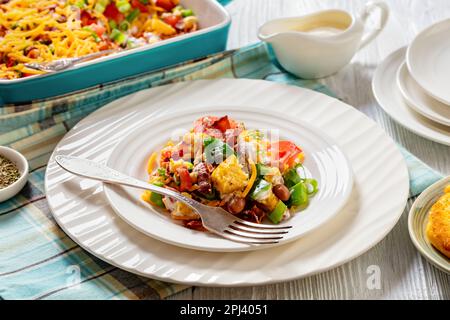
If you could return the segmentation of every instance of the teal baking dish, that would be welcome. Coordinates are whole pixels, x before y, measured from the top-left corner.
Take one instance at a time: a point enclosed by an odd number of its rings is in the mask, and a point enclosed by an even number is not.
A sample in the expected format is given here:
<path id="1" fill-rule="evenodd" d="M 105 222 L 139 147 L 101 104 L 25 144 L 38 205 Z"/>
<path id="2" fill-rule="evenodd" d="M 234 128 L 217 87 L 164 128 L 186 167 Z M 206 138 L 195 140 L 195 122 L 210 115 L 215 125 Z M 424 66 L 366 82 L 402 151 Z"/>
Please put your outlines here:
<path id="1" fill-rule="evenodd" d="M 231 19 L 226 10 L 215 0 L 182 0 L 181 3 L 185 6 L 193 9 L 199 19 L 200 29 L 193 33 L 180 36 L 153 44 L 129 50 L 109 56 L 102 57 L 85 63 L 81 63 L 70 69 L 61 72 L 10 80 L 0 80 L 0 105 L 16 103 L 26 103 L 31 101 L 60 95 L 136 75 L 165 67 L 189 60 L 195 59 L 225 50 L 226 46 Z"/>

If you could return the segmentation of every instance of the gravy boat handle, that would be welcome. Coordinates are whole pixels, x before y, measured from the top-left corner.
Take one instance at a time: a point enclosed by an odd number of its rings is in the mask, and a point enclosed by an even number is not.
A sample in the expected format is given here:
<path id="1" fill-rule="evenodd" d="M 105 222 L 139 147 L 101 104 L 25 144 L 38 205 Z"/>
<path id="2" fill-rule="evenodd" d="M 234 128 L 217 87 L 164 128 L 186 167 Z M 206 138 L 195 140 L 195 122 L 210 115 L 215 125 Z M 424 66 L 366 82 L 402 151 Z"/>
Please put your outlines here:
<path id="1" fill-rule="evenodd" d="M 380 10 L 381 15 L 380 19 L 379 24 L 376 28 L 367 34 L 362 38 L 359 50 L 363 48 L 376 38 L 379 34 L 385 27 L 389 17 L 390 11 L 388 6 L 385 2 L 381 1 L 371 1 L 366 4 L 360 16 L 361 20 L 365 27 L 366 27 L 369 18 L 377 9 Z"/>

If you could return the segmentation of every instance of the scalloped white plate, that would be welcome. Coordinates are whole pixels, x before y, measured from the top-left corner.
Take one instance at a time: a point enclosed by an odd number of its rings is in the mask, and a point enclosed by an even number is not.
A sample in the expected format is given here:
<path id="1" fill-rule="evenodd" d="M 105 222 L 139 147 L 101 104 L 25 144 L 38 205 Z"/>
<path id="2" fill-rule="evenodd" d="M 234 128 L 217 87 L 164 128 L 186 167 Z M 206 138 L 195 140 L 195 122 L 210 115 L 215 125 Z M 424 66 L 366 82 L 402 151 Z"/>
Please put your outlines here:
<path id="1" fill-rule="evenodd" d="M 419 33 L 408 48 L 406 55 L 406 62 L 411 75 L 424 90 L 428 92 L 431 96 L 445 104 L 450 106 L 450 92 L 449 88 L 450 78 L 450 19 L 446 19 L 432 25 Z"/>
<path id="2" fill-rule="evenodd" d="M 404 159 L 393 141 L 372 120 L 345 103 L 313 91 L 292 86 L 257 80 L 246 80 L 223 79 L 219 80 L 186 82 L 149 89 L 120 99 L 91 114 L 74 127 L 58 145 L 54 153 L 78 156 L 106 163 L 112 151 L 122 138 L 154 117 L 167 115 L 184 110 L 221 106 L 257 108 L 299 119 L 319 128 L 338 142 L 351 164 L 354 176 L 354 186 L 349 201 L 337 215 L 319 228 L 298 240 L 285 245 L 256 251 L 224 253 L 199 251 L 174 246 L 154 239 L 136 230 L 120 218 L 109 205 L 105 197 L 102 183 L 76 177 L 60 169 L 52 157 L 47 168 L 45 182 L 47 198 L 55 219 L 64 231 L 82 247 L 98 257 L 118 267 L 140 275 L 166 281 L 205 286 L 241 286 L 286 281 L 325 271 L 340 265 L 364 253 L 384 238 L 397 222 L 405 207 L 409 189 L 408 173 Z"/>
<path id="3" fill-rule="evenodd" d="M 409 130 L 427 139 L 446 145 L 450 145 L 450 127 L 437 123 L 423 116 L 415 111 L 408 105 L 403 97 L 397 84 L 397 74 L 400 67 L 404 62 L 406 50 L 406 46 L 389 55 L 376 69 L 372 82 L 372 87 L 375 98 L 383 110 L 395 121 Z"/>
<path id="4" fill-rule="evenodd" d="M 400 66 L 397 75 L 397 84 L 404 98 L 410 107 L 414 109 L 417 112 L 431 120 L 439 123 L 443 125 L 450 126 L 450 107 L 427 95 L 423 90 L 410 75 L 406 65 L 406 62 Z"/>
<path id="5" fill-rule="evenodd" d="M 319 192 L 311 199 L 310 204 L 306 209 L 295 213 L 289 220 L 284 221 L 279 225 L 289 225 L 293 227 L 278 244 L 272 246 L 284 244 L 294 240 L 321 226 L 338 213 L 348 200 L 353 186 L 352 174 L 349 162 L 335 141 L 318 129 L 295 118 L 290 118 L 259 109 L 235 107 L 212 107 L 196 109 L 188 111 L 175 111 L 170 116 L 152 118 L 121 141 L 112 152 L 107 162 L 110 167 L 142 180 L 147 180 L 146 166 L 147 160 L 152 153 L 161 149 L 167 141 L 189 131 L 196 119 L 208 115 L 222 116 L 227 115 L 236 120 L 244 122 L 247 128 L 276 133 L 281 139 L 293 141 L 301 147 L 305 154 L 305 161 L 304 165 L 309 177 L 315 178 L 319 184 Z M 177 223 L 166 214 L 140 200 L 141 190 L 113 185 L 105 185 L 105 194 L 111 205 L 118 215 L 135 228 L 152 237 L 171 244 L 192 249 L 222 252 L 245 251 L 260 249 L 267 249 L 270 245 L 250 245 L 231 241 L 213 234 L 188 229 Z"/>

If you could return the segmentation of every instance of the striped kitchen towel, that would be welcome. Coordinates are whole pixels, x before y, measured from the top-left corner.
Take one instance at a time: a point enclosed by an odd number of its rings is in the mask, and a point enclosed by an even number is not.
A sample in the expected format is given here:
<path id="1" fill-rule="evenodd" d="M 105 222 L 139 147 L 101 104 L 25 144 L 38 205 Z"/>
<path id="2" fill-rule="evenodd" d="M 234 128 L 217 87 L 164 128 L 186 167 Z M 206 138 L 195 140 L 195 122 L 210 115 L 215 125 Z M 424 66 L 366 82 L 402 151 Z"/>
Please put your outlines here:
<path id="1" fill-rule="evenodd" d="M 143 89 L 173 82 L 199 79 L 226 78 L 240 78 L 263 79 L 304 87 L 327 94 L 332 95 L 328 88 L 315 81 L 301 80 L 281 70 L 274 61 L 273 57 L 264 45 L 256 44 L 245 48 L 221 53 L 196 61 L 192 61 L 167 69 L 142 75 L 75 93 L 55 98 L 23 105 L 8 105 L 0 108 L 0 145 L 7 145 L 22 152 L 30 161 L 31 171 L 29 182 L 21 193 L 11 200 L 0 204 L 0 298 L 5 299 L 157 299 L 164 298 L 186 288 L 186 286 L 158 281 L 138 276 L 109 265 L 86 252 L 73 242 L 56 224 L 49 209 L 45 196 L 44 185 L 44 175 L 47 162 L 58 141 L 81 119 L 96 109 L 118 98 Z M 410 169 L 412 194 L 416 194 L 438 179 L 439 175 L 403 149 Z"/>

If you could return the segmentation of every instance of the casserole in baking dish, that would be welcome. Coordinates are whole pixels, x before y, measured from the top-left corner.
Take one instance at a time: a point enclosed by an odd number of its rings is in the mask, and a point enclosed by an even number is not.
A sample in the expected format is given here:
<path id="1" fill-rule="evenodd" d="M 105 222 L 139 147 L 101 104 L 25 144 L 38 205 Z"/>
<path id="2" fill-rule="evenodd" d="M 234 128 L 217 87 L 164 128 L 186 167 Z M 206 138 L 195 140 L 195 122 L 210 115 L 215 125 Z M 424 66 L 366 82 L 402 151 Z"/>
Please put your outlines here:
<path id="1" fill-rule="evenodd" d="M 191 32 L 180 32 L 171 37 L 163 37 L 160 41 L 144 44 L 109 55 L 76 65 L 72 68 L 60 72 L 9 79 L 0 79 L 0 105 L 7 103 L 21 103 L 63 94 L 106 83 L 176 64 L 188 60 L 198 58 L 225 50 L 230 20 L 229 15 L 216 0 L 181 0 L 179 4 L 195 13 L 198 30 L 188 30 Z"/>

